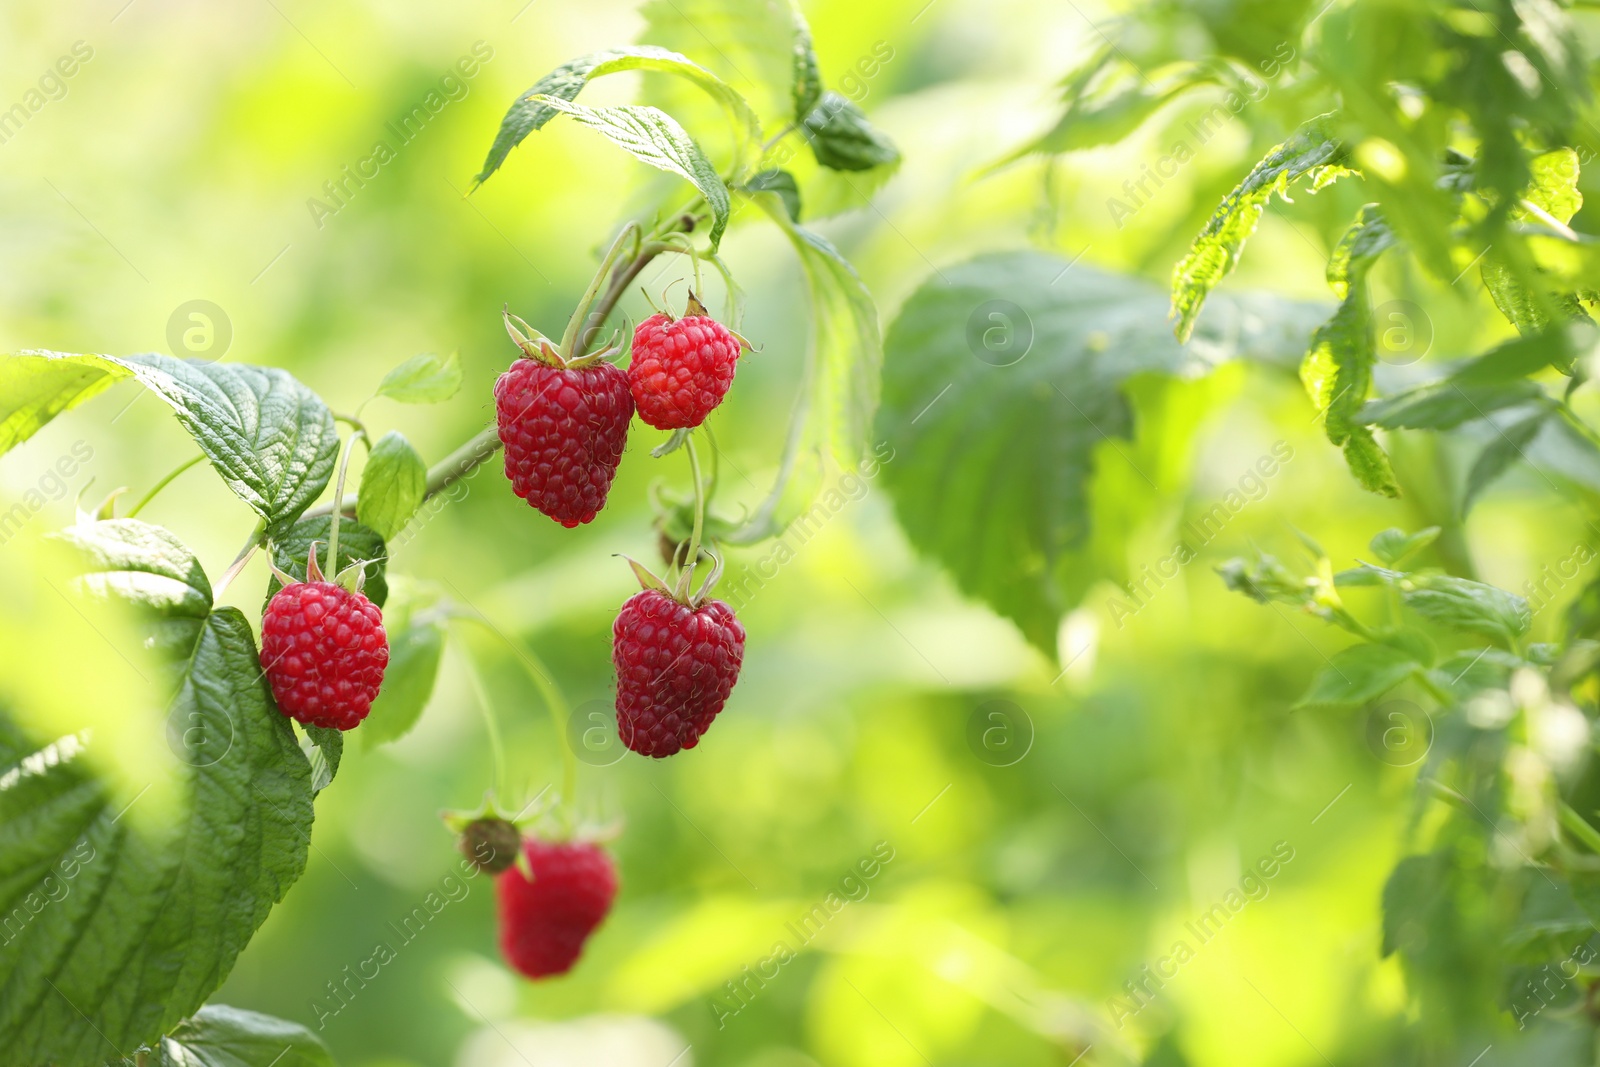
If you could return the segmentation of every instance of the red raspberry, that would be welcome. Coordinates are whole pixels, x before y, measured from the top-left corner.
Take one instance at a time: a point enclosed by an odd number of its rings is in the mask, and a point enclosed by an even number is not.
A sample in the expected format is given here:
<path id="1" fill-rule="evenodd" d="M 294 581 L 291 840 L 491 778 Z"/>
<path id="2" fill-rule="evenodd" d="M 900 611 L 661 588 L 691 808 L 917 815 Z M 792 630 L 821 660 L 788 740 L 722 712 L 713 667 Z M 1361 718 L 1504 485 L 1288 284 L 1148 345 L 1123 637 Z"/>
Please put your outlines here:
<path id="1" fill-rule="evenodd" d="M 613 660 L 618 682 L 616 705 L 620 739 L 632 750 L 658 759 L 695 746 L 722 708 L 738 677 L 744 649 L 745 631 L 728 605 L 715 600 L 693 609 L 656 590 L 645 590 L 631 597 L 622 607 L 613 627 Z"/>
<path id="2" fill-rule="evenodd" d="M 505 470 L 517 495 L 567 528 L 590 522 L 602 508 L 623 452 L 633 405 L 624 371 L 604 360 L 583 368 L 557 368 L 529 359 L 518 359 L 495 383 L 498 431 L 505 448 Z"/>
<path id="3" fill-rule="evenodd" d="M 528 837 L 523 846 L 533 877 L 531 883 L 515 865 L 497 877 L 500 947 L 506 960 L 525 976 L 534 979 L 566 973 L 577 960 L 588 937 L 608 914 L 617 890 L 617 874 L 610 856 L 595 844 L 583 842 L 544 842 Z"/>
<path id="4" fill-rule="evenodd" d="M 642 421 L 660 430 L 697 427 L 722 400 L 733 382 L 741 344 L 726 327 L 707 315 L 690 315 L 676 319 L 658 313 L 641 322 L 635 332 L 628 381 Z"/>
<path id="5" fill-rule="evenodd" d="M 304 724 L 349 730 L 365 719 L 380 688 L 390 652 L 380 610 L 364 595 L 322 580 L 287 584 L 272 598 L 263 616 L 260 661 L 280 711 Z"/>

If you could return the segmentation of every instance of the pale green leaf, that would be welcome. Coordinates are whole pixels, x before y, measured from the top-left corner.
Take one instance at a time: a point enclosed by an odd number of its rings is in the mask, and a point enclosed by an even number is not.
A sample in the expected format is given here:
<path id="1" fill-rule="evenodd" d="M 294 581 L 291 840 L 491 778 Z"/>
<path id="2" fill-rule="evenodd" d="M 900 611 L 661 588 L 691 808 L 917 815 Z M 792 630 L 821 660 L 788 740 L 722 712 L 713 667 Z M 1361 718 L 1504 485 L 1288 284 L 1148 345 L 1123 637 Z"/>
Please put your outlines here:
<path id="1" fill-rule="evenodd" d="M 426 494 L 427 468 L 419 454 L 402 434 L 392 430 L 372 447 L 362 474 L 358 498 L 357 519 L 385 539 L 393 538 L 409 521 Z"/>
<path id="2" fill-rule="evenodd" d="M 27 351 L 0 356 L 0 456 L 29 438 L 58 414 L 91 398 L 129 374 L 128 370 L 98 356 L 38 351 Z"/>
<path id="3" fill-rule="evenodd" d="M 1541 406 L 1529 414 L 1496 428 L 1493 436 L 1478 456 L 1469 472 L 1462 500 L 1461 511 L 1465 515 L 1482 492 L 1517 460 L 1525 457 L 1525 451 L 1538 435 L 1551 411 L 1549 407 Z"/>
<path id="4" fill-rule="evenodd" d="M 866 171 L 881 167 L 897 168 L 901 158 L 898 150 L 888 138 L 875 128 L 856 105 L 839 93 L 829 90 L 823 94 L 817 106 L 804 120 L 803 131 L 819 164 L 832 170 L 853 172 Z"/>
<path id="5" fill-rule="evenodd" d="M 459 391 L 463 377 L 458 353 L 451 353 L 447 358 L 431 353 L 424 353 L 410 358 L 387 374 L 378 387 L 376 395 L 407 403 L 435 403 L 450 399 Z"/>
<path id="6" fill-rule="evenodd" d="M 1455 630 L 1497 638 L 1509 644 L 1528 631 L 1531 621 L 1531 611 L 1525 599 L 1493 586 L 1449 575 L 1428 574 L 1412 576 L 1409 588 L 1402 586 L 1402 598 L 1407 605 L 1426 618 Z"/>
<path id="7" fill-rule="evenodd" d="M 154 1048 L 148 1067 L 334 1067 L 335 1062 L 321 1038 L 300 1025 L 260 1013 L 219 1005 L 208 1005 L 180 1024 Z"/>
<path id="8" fill-rule="evenodd" d="M 158 655 L 177 660 L 187 660 L 213 605 L 212 586 L 192 551 L 167 530 L 136 520 L 127 518 L 83 523 L 60 532 L 57 537 L 77 549 L 84 558 L 86 571 L 78 584 L 92 596 L 119 600 L 134 605 L 143 614 L 150 633 L 150 646 Z"/>
<path id="9" fill-rule="evenodd" d="M 1371 538 L 1370 546 L 1375 556 L 1389 567 L 1398 567 L 1415 554 L 1433 543 L 1442 532 L 1439 527 L 1433 526 L 1408 534 L 1397 528 L 1389 528 Z"/>
<path id="10" fill-rule="evenodd" d="M 1175 331 L 1180 340 L 1188 340 L 1201 309 L 1213 289 L 1236 265 L 1245 243 L 1253 233 L 1272 194 L 1286 195 L 1292 183 L 1309 175 L 1315 181 L 1337 172 L 1346 158 L 1346 150 L 1336 137 L 1332 113 L 1315 118 L 1300 127 L 1288 140 L 1268 153 L 1221 203 L 1174 272 L 1172 287 L 1172 314 L 1176 321 Z"/>

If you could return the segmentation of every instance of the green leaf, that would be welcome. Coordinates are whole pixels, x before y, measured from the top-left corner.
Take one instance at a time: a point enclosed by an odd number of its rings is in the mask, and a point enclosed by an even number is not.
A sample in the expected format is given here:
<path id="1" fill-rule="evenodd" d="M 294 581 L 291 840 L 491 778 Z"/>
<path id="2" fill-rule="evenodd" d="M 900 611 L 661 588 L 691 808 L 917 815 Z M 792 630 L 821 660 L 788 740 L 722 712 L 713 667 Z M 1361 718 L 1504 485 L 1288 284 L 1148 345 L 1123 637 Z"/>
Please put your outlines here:
<path id="1" fill-rule="evenodd" d="M 148 1067 L 335 1067 L 332 1055 L 319 1037 L 300 1025 L 260 1013 L 219 1005 L 208 1005 L 180 1024 L 155 1047 Z"/>
<path id="2" fill-rule="evenodd" d="M 419 454 L 402 434 L 392 430 L 372 447 L 362 474 L 358 498 L 358 520 L 385 539 L 391 538 L 405 526 L 422 502 L 426 493 L 427 469 Z"/>
<path id="3" fill-rule="evenodd" d="M 753 176 L 741 187 L 742 192 L 750 193 L 773 192 L 780 197 L 791 221 L 798 222 L 801 216 L 802 202 L 798 185 L 793 175 L 786 171 L 773 169 L 761 171 Z"/>
<path id="4" fill-rule="evenodd" d="M 574 60 L 556 69 L 521 95 L 508 110 L 475 183 L 481 184 L 500 167 L 511 150 L 533 132 L 543 127 L 566 104 L 570 104 L 591 79 L 618 72 L 636 70 L 670 73 L 688 80 L 711 96 L 723 108 L 733 126 L 735 138 L 735 157 L 729 170 L 737 177 L 758 157 L 761 138 L 760 122 L 742 95 L 715 74 L 678 53 L 650 45 L 603 50 Z"/>
<path id="5" fill-rule="evenodd" d="M 1296 708 L 1333 708 L 1359 705 L 1379 697 L 1420 670 L 1422 665 L 1404 651 L 1388 645 L 1362 644 L 1342 650 L 1330 658 L 1328 665 L 1318 671 L 1308 692 L 1297 704 Z"/>
<path id="6" fill-rule="evenodd" d="M 724 539 L 736 544 L 746 544 L 776 536 L 810 506 L 830 465 L 853 471 L 866 452 L 879 399 L 883 350 L 875 301 L 852 265 L 825 239 L 793 223 L 778 193 L 761 193 L 750 198 L 785 232 L 799 257 L 810 295 L 812 323 L 804 389 L 796 405 L 787 437 L 777 485 L 746 523 Z"/>
<path id="7" fill-rule="evenodd" d="M 1429 619 L 1455 630 L 1500 639 L 1509 645 L 1528 631 L 1531 624 L 1531 609 L 1525 599 L 1490 585 L 1448 575 L 1412 575 L 1409 588 L 1402 586 L 1402 597 L 1407 606 Z"/>
<path id="8" fill-rule="evenodd" d="M 29 438 L 58 414 L 95 396 L 129 374 L 126 369 L 97 356 L 40 351 L 25 351 L 0 357 L 0 456 Z"/>
<path id="9" fill-rule="evenodd" d="M 104 388 L 110 381 L 131 376 L 167 403 L 231 490 L 268 522 L 270 533 L 286 529 L 325 488 L 337 459 L 338 439 L 332 415 L 319 397 L 287 372 L 276 368 L 184 361 L 153 353 L 130 357 L 34 352 L 6 357 L 0 381 L 13 378 L 23 404 L 12 410 L 10 394 L 0 404 L 0 443 L 8 447 L 25 438 L 58 413 Z M 87 369 L 104 367 L 103 377 L 85 381 Z"/>
<path id="10" fill-rule="evenodd" d="M 643 162 L 686 179 L 701 192 L 712 212 L 713 222 L 709 237 L 713 252 L 717 249 L 730 216 L 730 198 L 728 189 L 698 145 L 674 119 L 654 107 L 629 105 L 600 108 L 590 108 L 565 102 L 555 97 L 538 97 L 539 101 L 596 130 Z"/>
<path id="11" fill-rule="evenodd" d="M 1245 243 L 1253 233 L 1272 194 L 1286 195 L 1292 182 L 1309 175 L 1318 184 L 1341 170 L 1348 154 L 1336 137 L 1333 113 L 1316 117 L 1300 127 L 1288 140 L 1268 153 L 1221 203 L 1174 272 L 1172 287 L 1172 315 L 1177 321 L 1175 330 L 1180 341 L 1189 339 L 1201 309 L 1213 289 L 1236 265 Z"/>
<path id="12" fill-rule="evenodd" d="M 1486 418 L 1490 413 L 1546 396 L 1538 384 L 1527 380 L 1480 386 L 1463 385 L 1448 377 L 1440 381 L 1426 383 L 1392 396 L 1368 402 L 1356 416 L 1363 422 L 1391 429 L 1396 428 L 1441 430 L 1455 428 L 1463 423 Z"/>
<path id="13" fill-rule="evenodd" d="M 1373 537 L 1370 546 L 1375 556 L 1388 567 L 1397 567 L 1415 554 L 1433 543 L 1439 537 L 1441 529 L 1433 525 L 1410 535 L 1396 528 L 1386 529 Z"/>
<path id="14" fill-rule="evenodd" d="M 287 719 L 274 708 L 263 683 L 250 625 L 237 609 L 221 608 L 206 620 L 167 719 L 186 743 L 193 734 L 206 740 L 183 758 L 140 763 L 115 789 L 100 772 L 120 754 L 110 750 L 91 760 L 97 742 L 72 733 L 41 745 L 0 714 L 0 789 L 0 916 L 31 915 L 0 947 L 6 995 L 0 999 L 0 1045 L 12 1063 L 94 1067 L 156 1040 L 197 1009 L 227 975 L 241 949 L 304 869 L 312 820 L 310 771 Z"/>
<path id="15" fill-rule="evenodd" d="M 390 656 L 382 688 L 361 728 L 362 744 L 370 747 L 396 740 L 409 732 L 419 719 L 432 694 L 443 654 L 447 630 L 445 617 L 421 603 L 405 611 L 386 615 L 386 628 L 390 643 Z"/>
<path id="16" fill-rule="evenodd" d="M 1006 155 L 984 170 L 993 171 L 1031 154 L 1055 155 L 1117 143 L 1125 139 L 1170 101 L 1198 86 L 1216 81 L 1215 76 L 1196 63 L 1159 85 L 1153 84 L 1138 71 L 1128 70 L 1125 78 L 1101 78 L 1095 85 L 1069 84 L 1066 99 L 1067 106 L 1057 123 L 1043 134 Z"/>
<path id="17" fill-rule="evenodd" d="M 1448 909 L 1449 856 L 1443 853 L 1407 856 L 1391 872 L 1382 892 L 1382 955 L 1386 957 L 1397 951 L 1407 954 L 1428 949 L 1428 936 L 1439 923 L 1438 912 Z"/>
<path id="18" fill-rule="evenodd" d="M 840 93 L 830 90 L 825 92 L 817 106 L 804 120 L 803 129 L 818 163 L 827 168 L 840 171 L 865 171 L 880 167 L 897 167 L 900 161 L 900 153 L 890 140 L 873 126 L 858 107 Z"/>
<path id="19" fill-rule="evenodd" d="M 816 108 L 822 96 L 823 90 L 818 60 L 809 27 L 797 4 L 793 6 L 794 34 L 793 75 L 792 98 L 793 102 L 792 121 L 800 125 Z"/>
<path id="20" fill-rule="evenodd" d="M 916 549 L 948 569 L 961 589 L 1015 622 L 1030 641 L 1053 657 L 1059 620 L 1099 575 L 1089 560 L 1076 557 L 1091 533 L 1090 493 L 1099 452 L 1107 452 L 1122 471 L 1143 486 L 1143 470 L 1130 471 L 1124 441 L 1132 438 L 1133 415 L 1124 387 L 1129 378 L 1147 371 L 1191 378 L 1226 360 L 1241 357 L 1277 359 L 1298 351 L 1308 326 L 1325 312 L 1321 307 L 1246 296 L 1219 299 L 1205 326 L 1185 347 L 1163 325 L 1164 294 L 1143 282 L 1037 253 L 1004 253 L 943 269 L 909 298 L 887 333 L 883 405 L 876 427 L 893 451 L 880 476 L 893 499 L 898 520 Z"/>
<path id="21" fill-rule="evenodd" d="M 311 767 L 313 793 L 319 793 L 332 782 L 337 773 L 342 756 L 344 734 L 340 729 L 329 727 L 303 726 L 310 749 L 306 754 Z"/>
<path id="22" fill-rule="evenodd" d="M 388 558 L 385 540 L 375 531 L 353 520 L 341 520 L 337 566 L 327 568 L 327 547 L 331 530 L 331 516 L 320 516 L 296 523 L 284 536 L 273 541 L 271 547 L 275 566 L 299 580 L 306 580 L 309 550 L 312 542 L 319 542 L 318 559 L 328 581 L 346 567 L 359 561 L 365 563 L 363 593 L 378 607 L 383 607 L 388 594 L 386 571 Z M 268 602 L 282 586 L 274 576 L 269 582 L 267 593 Z"/>
<path id="23" fill-rule="evenodd" d="M 1496 427 L 1496 432 L 1474 462 L 1467 478 L 1461 508 L 1462 516 L 1466 515 L 1480 494 L 1516 460 L 1525 456 L 1525 451 L 1538 435 L 1552 409 L 1542 406 L 1530 414 L 1502 426 Z"/>
<path id="24" fill-rule="evenodd" d="M 1447 690 L 1459 701 L 1465 701 L 1477 693 L 1487 689 L 1506 689 L 1512 671 L 1524 665 L 1521 659 L 1505 651 L 1493 647 L 1459 652 L 1444 660 L 1429 674 L 1437 684 Z"/>
<path id="25" fill-rule="evenodd" d="M 458 353 L 443 358 L 431 353 L 423 353 L 410 358 L 385 375 L 375 394 L 406 403 L 436 403 L 450 399 L 459 391 L 463 377 Z"/>
<path id="26" fill-rule="evenodd" d="M 1299 373 L 1308 395 L 1321 413 L 1329 442 L 1342 447 L 1350 470 L 1364 488 L 1394 498 L 1400 492 L 1387 457 L 1358 415 L 1370 390 L 1376 350 L 1366 276 L 1377 258 L 1396 242 L 1381 212 L 1371 204 L 1364 206 L 1336 248 L 1328 266 L 1328 282 L 1342 301 L 1332 317 L 1314 332 Z"/>
<path id="27" fill-rule="evenodd" d="M 213 605 L 212 586 L 192 551 L 167 530 L 133 519 L 117 519 L 77 524 L 55 535 L 82 554 L 87 571 L 79 581 L 80 587 L 96 598 L 124 601 L 139 609 L 149 627 L 149 646 L 160 656 L 169 660 L 188 660 Z"/>

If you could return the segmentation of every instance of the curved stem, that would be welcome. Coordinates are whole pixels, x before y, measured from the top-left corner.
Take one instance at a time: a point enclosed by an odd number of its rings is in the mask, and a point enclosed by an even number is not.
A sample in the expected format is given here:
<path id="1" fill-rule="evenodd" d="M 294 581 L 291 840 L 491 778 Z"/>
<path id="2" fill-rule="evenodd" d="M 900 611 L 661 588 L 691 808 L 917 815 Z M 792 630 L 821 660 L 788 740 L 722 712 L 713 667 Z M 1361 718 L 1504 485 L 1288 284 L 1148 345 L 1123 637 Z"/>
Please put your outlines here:
<path id="1" fill-rule="evenodd" d="M 545 665 L 529 648 L 512 638 L 485 616 L 473 609 L 457 609 L 452 613 L 454 617 L 477 623 L 500 639 L 513 653 L 539 692 L 547 708 L 551 722 L 563 755 L 563 808 L 569 812 L 576 788 L 577 762 L 567 736 L 567 724 L 570 720 L 570 707 Z"/>
<path id="2" fill-rule="evenodd" d="M 572 313 L 561 341 L 560 350 L 563 359 L 571 360 L 579 354 L 576 350 L 580 332 L 587 321 L 591 307 L 622 252 L 625 242 L 631 239 L 637 249 L 641 240 L 641 232 L 637 223 L 630 221 L 622 229 L 591 281 L 585 293 Z M 636 261 L 641 257 L 636 253 L 634 257 Z"/>
<path id="3" fill-rule="evenodd" d="M 693 574 L 700 552 L 706 506 L 706 494 L 692 431 L 684 438 L 684 445 L 690 465 L 695 495 L 695 510 L 691 536 L 677 585 L 678 599 L 687 600 Z"/>
<path id="4" fill-rule="evenodd" d="M 334 508 L 331 514 L 326 573 L 330 580 L 338 573 L 338 556 L 339 538 L 342 508 Z M 357 441 L 366 439 L 366 430 L 358 429 L 350 437 L 346 443 L 338 472 L 334 500 L 343 501 L 349 461 Z"/>
<path id="5" fill-rule="evenodd" d="M 463 660 L 468 678 L 483 717 L 491 749 L 493 764 L 491 790 L 496 796 L 503 795 L 501 791 L 506 782 L 506 765 L 504 747 L 497 719 L 485 686 L 470 651 L 463 647 Z"/>
<path id="6" fill-rule="evenodd" d="M 155 496 L 179 476 L 207 458 L 203 453 L 195 456 L 173 470 L 156 483 L 134 506 L 127 514 L 125 518 L 135 518 L 142 509 L 153 500 Z"/>

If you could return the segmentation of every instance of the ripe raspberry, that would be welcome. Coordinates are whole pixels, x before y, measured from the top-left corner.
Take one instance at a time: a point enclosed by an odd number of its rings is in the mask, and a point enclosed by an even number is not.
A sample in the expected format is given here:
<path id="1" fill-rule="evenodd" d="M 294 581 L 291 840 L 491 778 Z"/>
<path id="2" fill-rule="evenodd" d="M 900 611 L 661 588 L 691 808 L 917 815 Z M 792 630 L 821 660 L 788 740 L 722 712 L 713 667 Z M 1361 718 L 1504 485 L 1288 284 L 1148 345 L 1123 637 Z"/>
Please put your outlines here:
<path id="1" fill-rule="evenodd" d="M 280 711 L 304 724 L 349 730 L 365 719 L 380 688 L 389 658 L 389 648 L 380 610 L 364 595 L 322 580 L 287 584 L 272 598 L 263 616 L 260 661 Z"/>
<path id="2" fill-rule="evenodd" d="M 629 386 L 642 421 L 660 430 L 697 427 L 722 400 L 733 382 L 741 344 L 726 327 L 707 315 L 689 315 L 675 320 L 664 314 L 655 314 L 639 324 L 634 334 L 632 362 L 628 371 Z"/>
<path id="3" fill-rule="evenodd" d="M 531 883 L 517 867 L 511 867 L 497 878 L 500 948 L 507 961 L 525 976 L 534 979 L 566 973 L 576 962 L 588 937 L 608 914 L 617 890 L 617 874 L 611 857 L 596 844 L 581 842 L 544 842 L 528 837 L 523 846 L 534 879 Z"/>
<path id="4" fill-rule="evenodd" d="M 583 368 L 557 368 L 529 359 L 518 359 L 495 383 L 498 431 L 505 448 L 505 470 L 518 496 L 569 529 L 591 521 L 603 506 L 624 449 L 633 404 L 624 371 L 603 360 Z"/>
<path id="5" fill-rule="evenodd" d="M 618 685 L 616 704 L 620 739 L 632 750 L 658 759 L 695 746 L 722 708 L 737 679 L 744 651 L 745 631 L 725 602 L 712 601 L 693 609 L 656 590 L 644 590 L 624 603 L 613 626 L 613 659 Z"/>

